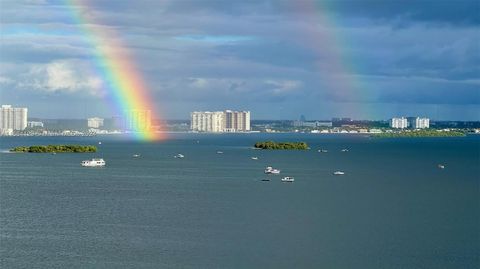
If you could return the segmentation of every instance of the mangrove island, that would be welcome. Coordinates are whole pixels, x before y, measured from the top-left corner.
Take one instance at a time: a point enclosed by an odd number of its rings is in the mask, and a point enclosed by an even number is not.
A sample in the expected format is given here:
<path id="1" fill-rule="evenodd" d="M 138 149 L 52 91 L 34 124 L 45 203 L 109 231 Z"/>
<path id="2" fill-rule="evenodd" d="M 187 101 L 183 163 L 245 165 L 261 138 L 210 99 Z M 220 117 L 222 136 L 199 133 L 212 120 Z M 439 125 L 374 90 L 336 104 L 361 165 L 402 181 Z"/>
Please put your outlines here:
<path id="1" fill-rule="evenodd" d="M 48 146 L 42 145 L 35 145 L 33 146 L 21 146 L 10 149 L 10 152 L 14 152 L 37 153 L 92 153 L 97 151 L 97 147 L 90 145 L 46 145 Z"/>
<path id="2" fill-rule="evenodd" d="M 256 148 L 263 149 L 284 150 L 305 150 L 309 149 L 307 143 L 303 142 L 280 142 L 266 141 L 264 142 L 259 142 L 255 143 L 254 147 Z"/>

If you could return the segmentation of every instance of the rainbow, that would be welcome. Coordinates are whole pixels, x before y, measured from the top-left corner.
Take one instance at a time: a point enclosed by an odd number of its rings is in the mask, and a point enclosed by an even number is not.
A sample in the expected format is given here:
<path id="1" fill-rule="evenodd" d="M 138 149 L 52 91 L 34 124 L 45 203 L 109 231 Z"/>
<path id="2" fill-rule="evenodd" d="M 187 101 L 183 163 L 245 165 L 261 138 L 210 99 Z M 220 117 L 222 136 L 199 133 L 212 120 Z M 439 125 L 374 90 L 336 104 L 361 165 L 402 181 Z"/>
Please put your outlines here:
<path id="1" fill-rule="evenodd" d="M 356 67 L 354 65 L 355 60 L 348 56 L 348 42 L 344 36 L 336 28 L 336 23 L 333 11 L 334 3 L 310 0 L 303 1 L 294 1 L 294 6 L 295 14 L 308 23 L 300 28 L 303 33 L 304 43 L 317 55 L 315 65 L 318 70 L 318 74 L 323 84 L 327 96 L 331 99 L 345 104 L 342 108 L 345 117 L 354 115 L 366 117 L 372 117 L 372 112 L 367 103 L 358 101 L 366 98 L 365 94 L 365 85 L 355 74 Z"/>
<path id="2" fill-rule="evenodd" d="M 128 51 L 122 43 L 120 38 L 111 27 L 98 25 L 93 16 L 85 1 L 79 0 L 66 0 L 67 5 L 72 12 L 74 23 L 79 26 L 81 33 L 84 38 L 95 50 L 94 59 L 96 68 L 100 76 L 103 78 L 106 89 L 111 97 L 117 112 L 125 119 L 129 118 L 133 120 L 128 125 L 131 127 L 134 138 L 144 141 L 151 141 L 165 139 L 165 133 L 152 129 L 149 123 L 138 118 L 144 118 L 159 119 L 158 115 L 149 95 L 149 91 L 131 56 Z M 140 115 L 137 117 L 128 117 L 132 114 Z"/>

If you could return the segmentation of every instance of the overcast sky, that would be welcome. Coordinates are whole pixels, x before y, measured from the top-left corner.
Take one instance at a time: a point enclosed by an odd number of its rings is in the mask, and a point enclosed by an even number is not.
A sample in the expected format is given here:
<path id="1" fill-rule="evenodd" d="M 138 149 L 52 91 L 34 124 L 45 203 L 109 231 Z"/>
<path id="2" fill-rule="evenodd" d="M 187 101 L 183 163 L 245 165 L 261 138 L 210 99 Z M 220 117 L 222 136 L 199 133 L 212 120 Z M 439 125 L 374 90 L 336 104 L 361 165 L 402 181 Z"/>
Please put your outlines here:
<path id="1" fill-rule="evenodd" d="M 153 1 L 102 0 L 98 1 L 83 1 L 95 26 L 115 32 L 131 55 L 148 88 L 148 92 L 164 119 L 188 119 L 190 111 L 235 109 L 252 111 L 252 119 L 298 119 L 302 113 L 309 119 L 328 119 L 332 117 L 351 117 L 357 119 L 386 119 L 391 117 L 416 115 L 447 120 L 480 120 L 480 1 L 439 0 L 419 1 L 397 0 L 295 1 L 203 1 Z M 83 118 L 93 116 L 111 117 L 119 112 L 107 102 L 111 94 L 105 87 L 105 80 L 95 67 L 96 48 L 86 41 L 67 1 L 31 0 L 0 0 L 1 37 L 0 42 L 0 103 L 29 107 L 29 116 L 48 118 Z"/>

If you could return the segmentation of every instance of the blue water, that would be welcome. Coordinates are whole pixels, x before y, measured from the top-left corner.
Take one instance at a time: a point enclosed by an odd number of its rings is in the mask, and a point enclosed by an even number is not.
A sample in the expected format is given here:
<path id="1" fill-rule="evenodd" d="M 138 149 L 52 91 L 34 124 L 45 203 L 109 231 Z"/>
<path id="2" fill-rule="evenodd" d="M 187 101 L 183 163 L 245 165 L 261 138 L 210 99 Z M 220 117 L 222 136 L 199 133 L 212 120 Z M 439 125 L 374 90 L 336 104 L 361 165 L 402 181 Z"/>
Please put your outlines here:
<path id="1" fill-rule="evenodd" d="M 40 144 L 95 144 L 102 141 L 97 154 L 34 154 L 0 153 L 0 267 L 5 268 L 371 268 L 480 268 L 480 135 L 461 138 L 428 138 L 374 139 L 358 135 L 258 134 L 205 135 L 199 134 L 175 134 L 169 140 L 157 143 L 133 142 L 120 137 L 0 137 L 0 149 L 5 150 L 14 146 Z M 307 151 L 263 151 L 250 148 L 257 141 L 268 139 L 283 141 L 307 141 L 313 150 Z M 103 168 L 84 168 L 80 166 L 81 160 L 102 156 L 108 164 Z M 280 176 L 269 176 L 272 181 L 262 181 L 265 165 L 283 170 Z M 295 183 L 281 183 L 281 176 L 295 176 Z M 333 171 L 345 171 L 345 176 L 334 176 Z M 185 154 L 185 159 L 172 158 L 177 153 Z M 318 148 L 327 149 L 329 153 L 317 153 Z M 437 168 L 439 162 L 446 165 L 444 170 Z M 141 154 L 141 158 L 133 158 L 132 154 Z M 347 147 L 350 152 L 340 152 Z M 255 155 L 259 160 L 250 160 Z"/>

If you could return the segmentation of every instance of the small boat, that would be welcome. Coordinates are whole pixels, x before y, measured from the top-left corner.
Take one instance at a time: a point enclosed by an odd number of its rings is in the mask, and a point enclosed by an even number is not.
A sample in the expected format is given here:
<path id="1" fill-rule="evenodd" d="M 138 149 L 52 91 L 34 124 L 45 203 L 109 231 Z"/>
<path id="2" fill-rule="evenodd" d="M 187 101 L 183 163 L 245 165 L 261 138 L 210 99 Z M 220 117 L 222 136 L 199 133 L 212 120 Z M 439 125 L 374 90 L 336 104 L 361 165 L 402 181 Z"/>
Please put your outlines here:
<path id="1" fill-rule="evenodd" d="M 268 178 L 263 178 L 265 179 L 261 179 L 261 181 L 270 181 L 270 179 Z"/>
<path id="2" fill-rule="evenodd" d="M 140 157 L 140 154 L 134 154 L 133 157 L 136 158 Z"/>
<path id="3" fill-rule="evenodd" d="M 346 173 L 341 171 L 340 171 L 336 171 L 332 174 L 337 175 L 343 175 Z"/>
<path id="4" fill-rule="evenodd" d="M 326 153 L 329 151 L 324 149 L 319 149 L 318 152 L 322 153 Z"/>
<path id="5" fill-rule="evenodd" d="M 258 157 L 251 157 L 252 160 L 258 160 Z"/>
<path id="6" fill-rule="evenodd" d="M 178 154 L 173 157 L 175 158 L 182 158 L 186 157 L 182 154 Z"/>
<path id="7" fill-rule="evenodd" d="M 99 141 L 98 144 L 101 145 L 103 143 Z"/>
<path id="8" fill-rule="evenodd" d="M 223 151 L 218 151 L 215 153 L 219 154 L 223 154 Z"/>
<path id="9" fill-rule="evenodd" d="M 53 152 L 50 154 L 55 155 L 56 155 L 56 152 Z"/>
<path id="10" fill-rule="evenodd" d="M 294 182 L 294 178 L 292 177 L 290 177 L 286 176 L 288 177 L 284 177 L 280 180 L 283 182 Z"/>
<path id="11" fill-rule="evenodd" d="M 280 174 L 280 170 L 278 169 L 273 169 L 275 168 L 268 166 L 270 167 L 266 167 L 264 171 L 265 174 Z"/>
<path id="12" fill-rule="evenodd" d="M 350 150 L 346 149 L 342 149 L 341 152 L 348 152 Z"/>
<path id="13" fill-rule="evenodd" d="M 81 165 L 85 167 L 101 167 L 106 165 L 105 161 L 102 159 L 96 158 L 91 159 L 93 160 L 85 160 L 81 162 Z"/>
<path id="14" fill-rule="evenodd" d="M 438 164 L 438 168 L 443 169 L 446 167 L 442 164 Z"/>

